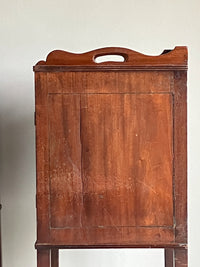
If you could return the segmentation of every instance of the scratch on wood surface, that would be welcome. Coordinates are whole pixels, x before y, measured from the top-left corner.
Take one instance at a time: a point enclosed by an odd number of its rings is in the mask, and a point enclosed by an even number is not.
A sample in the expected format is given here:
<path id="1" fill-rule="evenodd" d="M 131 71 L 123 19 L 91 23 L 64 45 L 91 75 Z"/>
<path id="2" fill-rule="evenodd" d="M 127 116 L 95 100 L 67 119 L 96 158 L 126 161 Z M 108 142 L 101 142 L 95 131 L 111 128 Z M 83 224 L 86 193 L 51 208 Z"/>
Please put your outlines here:
<path id="1" fill-rule="evenodd" d="M 139 183 L 143 185 L 147 188 L 151 190 L 154 194 L 157 194 L 157 192 L 150 186 L 144 182 L 140 181 L 137 181 L 137 183 Z"/>
<path id="2" fill-rule="evenodd" d="M 115 229 L 119 232 L 121 232 L 117 225 L 115 225 L 113 221 L 112 216 L 109 211 L 108 211 L 106 207 L 104 207 L 104 211 L 108 214 L 111 222 Z"/>
<path id="3" fill-rule="evenodd" d="M 77 174 L 77 176 L 80 176 L 80 171 L 77 166 L 75 163 L 74 165 L 74 163 L 69 155 L 67 155 L 67 157 L 72 166 L 73 170 L 73 172 Z"/>
<path id="4" fill-rule="evenodd" d="M 74 164 L 74 163 L 70 156 L 69 157 L 69 153 L 67 156 L 70 163 L 71 163 L 73 170 L 73 174 L 74 172 L 77 176 L 78 177 L 80 178 L 81 182 L 80 181 L 81 189 L 81 193 L 82 191 L 81 197 L 82 201 L 82 205 L 80 205 L 80 210 L 81 208 L 80 212 L 79 221 L 80 227 L 83 227 L 83 214 L 84 204 L 83 195 L 84 189 L 84 185 L 82 177 L 81 172 L 78 168 L 76 164 Z"/>

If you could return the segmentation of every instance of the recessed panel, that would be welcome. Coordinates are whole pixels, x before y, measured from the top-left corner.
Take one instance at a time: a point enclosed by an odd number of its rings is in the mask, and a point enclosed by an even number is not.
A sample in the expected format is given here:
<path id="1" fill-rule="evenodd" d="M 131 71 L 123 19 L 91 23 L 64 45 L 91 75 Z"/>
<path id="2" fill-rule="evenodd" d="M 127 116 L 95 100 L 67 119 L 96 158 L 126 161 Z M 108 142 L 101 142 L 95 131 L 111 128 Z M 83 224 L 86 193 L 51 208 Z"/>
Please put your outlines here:
<path id="1" fill-rule="evenodd" d="M 51 199 L 50 203 L 51 217 L 51 227 L 56 228 L 88 228 L 95 227 L 99 228 L 110 227 L 118 228 L 122 227 L 173 226 L 172 177 L 172 146 L 172 131 L 173 127 L 172 116 L 172 96 L 168 94 L 87 94 L 61 95 L 49 95 L 49 120 L 50 134 L 49 138 L 50 150 L 50 181 Z"/>
<path id="2" fill-rule="evenodd" d="M 171 95 L 131 94 L 107 94 L 103 95 L 81 95 L 81 131 L 82 153 L 82 178 L 84 189 L 83 193 L 84 213 L 84 225 L 88 227 L 91 226 L 107 226 L 111 227 L 124 226 L 172 226 L 173 222 L 172 183 L 172 126 Z"/>

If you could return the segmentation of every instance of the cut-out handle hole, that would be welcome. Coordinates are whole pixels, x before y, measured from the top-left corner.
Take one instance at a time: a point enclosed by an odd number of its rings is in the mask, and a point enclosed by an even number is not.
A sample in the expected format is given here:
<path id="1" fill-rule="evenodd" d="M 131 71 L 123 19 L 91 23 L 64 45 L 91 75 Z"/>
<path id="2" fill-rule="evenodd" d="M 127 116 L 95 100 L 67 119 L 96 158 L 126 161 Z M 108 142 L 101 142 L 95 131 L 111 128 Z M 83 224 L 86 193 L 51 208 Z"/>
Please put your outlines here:
<path id="1" fill-rule="evenodd" d="M 97 63 L 110 62 L 124 62 L 125 60 L 125 58 L 123 56 L 119 55 L 101 55 L 103 56 L 98 56 L 95 58 L 95 62 Z"/>

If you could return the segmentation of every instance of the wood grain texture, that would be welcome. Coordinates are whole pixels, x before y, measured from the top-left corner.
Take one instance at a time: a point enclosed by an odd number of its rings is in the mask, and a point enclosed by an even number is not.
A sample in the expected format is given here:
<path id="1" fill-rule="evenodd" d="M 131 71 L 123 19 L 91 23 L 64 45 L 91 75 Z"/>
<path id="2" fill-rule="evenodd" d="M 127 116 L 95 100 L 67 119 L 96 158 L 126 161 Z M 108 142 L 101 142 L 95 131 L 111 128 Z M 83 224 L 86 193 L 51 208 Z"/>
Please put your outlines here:
<path id="1" fill-rule="evenodd" d="M 39 243 L 37 242 L 35 246 L 37 250 L 38 249 L 50 249 L 54 248 L 61 249 L 98 249 L 121 248 L 164 248 L 168 249 L 173 248 L 187 248 L 187 244 L 183 244 L 171 242 L 167 243 L 169 242 L 159 243 L 161 242 L 156 243 L 152 243 L 148 242 L 144 243 L 145 242 L 141 243 L 128 244 L 130 243 L 124 244 L 95 244 L 89 245 L 85 244 L 83 245 L 77 244 L 79 245 L 74 245 L 66 244 L 66 242 L 56 242 L 58 243 L 53 242 L 43 243 Z"/>
<path id="2" fill-rule="evenodd" d="M 108 246 L 113 247 L 117 246 L 124 247 L 145 246 L 157 246 L 165 244 L 169 245 L 173 243 L 174 241 L 173 229 L 166 227 L 130 227 L 122 226 L 124 227 L 116 226 L 111 227 L 103 227 L 77 228 L 55 229 L 51 229 L 51 236 L 52 244 L 61 246 L 66 244 L 69 246 L 102 246 L 100 247 Z"/>
<path id="3" fill-rule="evenodd" d="M 48 106 L 47 101 L 48 97 L 48 93 L 46 85 L 46 74 L 42 73 L 38 73 L 35 80 L 36 96 L 36 159 L 37 191 L 36 199 L 37 213 L 37 240 L 41 242 L 47 241 L 49 238 L 50 223 L 49 210 L 49 160 L 48 129 Z"/>
<path id="4" fill-rule="evenodd" d="M 70 242 L 74 242 L 69 239 L 71 230 L 73 241 L 77 242 L 73 229 L 83 228 L 85 238 L 81 241 L 78 236 L 78 242 L 85 242 L 93 231 L 99 232 L 99 228 L 109 227 L 104 232 L 104 239 L 109 241 L 111 237 L 109 232 L 112 227 L 118 229 L 121 234 L 117 235 L 120 243 L 124 238 L 122 234 L 125 227 L 140 226 L 158 226 L 173 227 L 172 180 L 172 127 L 171 94 L 151 95 L 120 94 L 64 95 L 57 94 L 49 96 L 50 146 L 51 228 L 71 228 L 61 235 Z M 141 229 L 141 235 L 135 234 L 139 230 L 131 229 L 129 235 L 134 243 L 148 237 L 148 232 L 155 241 L 160 234 L 160 228 L 152 232 L 150 228 Z M 172 232 L 163 229 L 163 233 L 171 233 L 170 242 L 173 238 Z M 162 122 L 157 126 L 156 121 Z M 50 233 L 56 233 L 52 229 Z M 101 244 L 101 240 L 95 239 Z M 96 237 L 100 238 L 97 232 Z M 153 144 L 154 149 L 150 148 Z M 52 238 L 56 241 L 54 235 Z"/>
<path id="5" fill-rule="evenodd" d="M 172 248 L 168 248 L 166 249 L 165 250 L 165 267 L 174 267 L 174 261 L 175 263 L 174 258 L 174 249 Z"/>
<path id="6" fill-rule="evenodd" d="M 188 267 L 188 253 L 187 249 L 175 249 L 175 267 Z"/>
<path id="7" fill-rule="evenodd" d="M 59 267 L 59 250 L 57 249 L 51 249 L 51 267 Z"/>
<path id="8" fill-rule="evenodd" d="M 174 74 L 172 71 L 166 71 L 160 72 L 152 71 L 150 72 L 139 71 L 130 73 L 124 72 L 75 72 L 47 73 L 48 93 L 61 93 L 65 94 L 74 93 L 80 93 L 78 94 L 86 93 L 90 94 L 99 93 L 97 94 L 104 93 L 162 93 L 171 92 L 173 88 Z"/>
<path id="9" fill-rule="evenodd" d="M 188 265 L 188 261 L 187 248 L 168 248 L 166 249 L 165 250 L 165 267 L 187 267 Z"/>
<path id="10" fill-rule="evenodd" d="M 175 203 L 174 201 L 176 231 L 175 233 L 177 242 L 187 243 L 187 88 L 186 90 L 187 72 L 175 72 L 174 85 L 174 180 L 174 193 Z"/>
<path id="11" fill-rule="evenodd" d="M 132 51 L 120 49 L 106 49 L 81 55 L 74 55 L 64 52 L 54 52 L 48 56 L 46 63 L 41 61 L 35 68 L 36 74 L 36 122 L 37 176 L 37 221 L 38 235 L 36 247 L 54 248 L 139 247 L 161 247 L 170 248 L 187 247 L 187 164 L 186 135 L 186 88 L 187 48 L 179 47 L 170 52 L 157 57 L 145 56 Z M 110 62 L 98 64 L 93 61 L 96 56 L 111 53 L 120 55 L 124 52 L 125 62 L 117 63 Z M 181 261 L 177 253 L 177 265 Z"/>
<path id="12" fill-rule="evenodd" d="M 83 203 L 81 172 L 81 154 L 80 131 L 80 97 L 75 95 L 50 95 L 48 100 L 49 120 L 49 153 L 50 163 L 49 161 L 50 169 L 50 201 L 51 223 L 51 227 L 81 227 L 81 220 Z"/>
<path id="13" fill-rule="evenodd" d="M 162 54 L 158 56 L 148 56 L 129 49 L 116 47 L 108 47 L 94 50 L 86 53 L 80 54 L 69 53 L 69 52 L 58 50 L 52 51 L 47 57 L 46 61 L 42 61 L 38 62 L 34 69 L 36 71 L 55 71 L 68 70 L 63 66 L 75 66 L 79 68 L 79 70 L 84 70 L 90 69 L 91 66 L 94 69 L 101 69 L 108 70 L 112 68 L 116 70 L 123 69 L 125 70 L 137 68 L 147 68 L 167 69 L 165 68 L 174 69 L 187 69 L 187 47 L 176 47 L 172 50 Z M 124 62 L 110 62 L 96 63 L 95 60 L 98 56 L 102 56 L 105 55 L 120 55 L 124 57 Z M 53 66 L 60 66 L 57 68 L 51 66 Z"/>
<path id="14" fill-rule="evenodd" d="M 37 253 L 37 267 L 51 267 L 50 264 L 50 250 L 48 249 L 43 249 L 39 250 L 38 248 Z"/>
<path id="15" fill-rule="evenodd" d="M 144 226 L 148 225 L 173 226 L 172 195 L 168 193 L 172 191 L 172 130 L 171 95 L 117 95 L 101 94 L 81 96 L 81 105 L 79 95 L 57 95 L 49 96 L 50 144 L 50 171 L 51 203 L 51 227 L 118 226 Z M 157 126 L 156 121 L 163 122 Z"/>
<path id="16" fill-rule="evenodd" d="M 86 226 L 172 226 L 172 185 L 172 115 L 170 107 L 170 95 L 127 95 L 92 95 L 82 96 L 81 115 L 82 167 L 82 177 L 84 188 L 84 209 L 86 213 Z"/>

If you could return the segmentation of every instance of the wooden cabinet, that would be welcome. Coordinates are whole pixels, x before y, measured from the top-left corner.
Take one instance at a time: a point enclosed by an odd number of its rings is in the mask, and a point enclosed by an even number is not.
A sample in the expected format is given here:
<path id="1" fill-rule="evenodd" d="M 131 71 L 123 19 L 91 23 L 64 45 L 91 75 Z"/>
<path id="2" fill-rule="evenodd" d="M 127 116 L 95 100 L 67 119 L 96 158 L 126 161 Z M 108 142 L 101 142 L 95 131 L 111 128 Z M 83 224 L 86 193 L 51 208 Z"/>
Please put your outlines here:
<path id="1" fill-rule="evenodd" d="M 52 51 L 45 61 L 41 61 L 34 67 L 36 95 L 36 147 L 37 169 L 37 235 L 38 267 L 58 267 L 58 249 L 71 248 L 166 248 L 166 267 L 187 267 L 187 201 L 186 106 L 187 52 L 187 47 L 176 47 L 173 51 L 166 50 L 159 56 L 147 56 L 128 49 L 120 48 L 104 48 L 81 54 L 74 54 L 62 51 Z M 95 63 L 97 56 L 110 55 L 121 55 L 125 62 L 113 62 Z"/>

